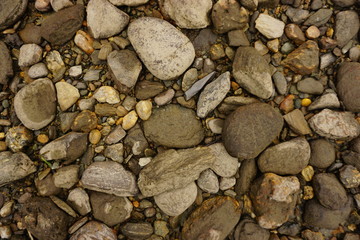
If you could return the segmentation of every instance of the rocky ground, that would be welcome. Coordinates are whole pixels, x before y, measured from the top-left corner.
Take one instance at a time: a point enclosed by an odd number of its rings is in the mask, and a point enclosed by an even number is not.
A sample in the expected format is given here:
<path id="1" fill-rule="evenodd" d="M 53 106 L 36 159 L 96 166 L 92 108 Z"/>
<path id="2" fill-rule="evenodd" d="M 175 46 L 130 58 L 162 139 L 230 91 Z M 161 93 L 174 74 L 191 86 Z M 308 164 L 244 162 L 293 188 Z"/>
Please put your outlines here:
<path id="1" fill-rule="evenodd" d="M 15 240 L 29 239 L 48 240 L 118 239 L 247 240 L 319 240 L 332 239 L 359 240 L 360 174 L 360 89 L 359 0 L 351 0 L 185 0 L 0 0 L 0 238 Z"/>

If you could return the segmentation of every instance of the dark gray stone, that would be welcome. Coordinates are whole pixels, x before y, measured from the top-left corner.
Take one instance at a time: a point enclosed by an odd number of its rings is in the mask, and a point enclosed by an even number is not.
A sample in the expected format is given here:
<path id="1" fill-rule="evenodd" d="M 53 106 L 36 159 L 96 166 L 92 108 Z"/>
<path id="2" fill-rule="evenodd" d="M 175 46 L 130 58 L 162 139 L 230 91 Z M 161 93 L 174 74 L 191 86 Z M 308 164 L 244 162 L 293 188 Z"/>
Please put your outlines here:
<path id="1" fill-rule="evenodd" d="M 341 65 L 337 74 L 337 88 L 338 94 L 343 103 L 347 110 L 355 112 L 360 112 L 360 63 L 352 62 L 346 62 Z"/>
<path id="2" fill-rule="evenodd" d="M 318 139 L 310 142 L 311 152 L 310 165 L 320 168 L 326 168 L 330 166 L 335 160 L 336 155 L 334 146 L 331 143 L 324 139 Z"/>
<path id="3" fill-rule="evenodd" d="M 9 27 L 17 21 L 24 13 L 26 9 L 28 4 L 28 0 L 3 0 L 1 1 L 0 2 L 0 30 L 2 30 L 8 27 Z"/>
<path id="4" fill-rule="evenodd" d="M 9 78 L 13 76 L 13 72 L 12 61 L 9 50 L 4 42 L 0 41 L 0 70 L 1 68 L 0 75 L 0 83 L 3 84 L 7 84 Z M 11 1 L 4 1 L 7 2 L 13 2 Z M 0 2 L 0 6 L 2 3 L 3 2 Z M 1 10 L 1 6 L 0 8 Z"/>
<path id="5" fill-rule="evenodd" d="M 360 27 L 359 16 L 356 11 L 350 10 L 346 10 L 348 11 L 342 11 L 336 14 L 335 27 L 335 38 L 337 41 L 338 46 L 343 47 L 353 38 L 357 35 L 358 32 Z"/>
<path id="6" fill-rule="evenodd" d="M 333 12 L 331 9 L 319 9 L 319 10 L 310 16 L 304 23 L 304 25 L 309 26 L 314 25 L 318 27 L 326 23 L 327 23 L 331 16 Z"/>

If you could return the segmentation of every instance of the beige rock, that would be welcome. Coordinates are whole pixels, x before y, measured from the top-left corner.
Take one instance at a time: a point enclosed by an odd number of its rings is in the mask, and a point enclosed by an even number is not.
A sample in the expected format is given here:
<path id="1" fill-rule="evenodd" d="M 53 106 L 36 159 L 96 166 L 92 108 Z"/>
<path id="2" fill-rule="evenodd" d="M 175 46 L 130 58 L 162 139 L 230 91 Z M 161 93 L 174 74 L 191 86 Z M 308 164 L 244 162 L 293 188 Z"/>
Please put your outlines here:
<path id="1" fill-rule="evenodd" d="M 132 128 L 136 123 L 138 119 L 138 115 L 137 115 L 136 111 L 132 110 L 134 111 L 129 112 L 124 118 L 123 121 L 122 126 L 124 130 L 128 130 Z"/>
<path id="2" fill-rule="evenodd" d="M 311 134 L 311 129 L 310 129 L 308 124 L 304 117 L 303 113 L 298 109 L 296 109 L 283 116 L 285 120 L 293 131 L 297 133 L 302 135 Z"/>
<path id="3" fill-rule="evenodd" d="M 306 31 L 305 33 L 307 38 L 311 39 L 315 39 L 319 37 L 320 35 L 320 30 L 315 26 L 310 26 Z"/>
<path id="4" fill-rule="evenodd" d="M 90 131 L 89 136 L 89 141 L 90 143 L 95 145 L 100 141 L 101 137 L 101 132 L 99 130 L 95 129 L 94 129 Z"/>
<path id="5" fill-rule="evenodd" d="M 148 120 L 151 115 L 152 111 L 152 105 L 151 100 L 142 100 L 136 104 L 136 111 L 139 117 L 143 120 Z"/>
<path id="6" fill-rule="evenodd" d="M 271 39 L 278 38 L 282 36 L 284 32 L 285 23 L 277 19 L 266 14 L 260 14 L 256 21 L 255 20 L 256 25 L 255 26 L 258 31 L 262 34 L 269 39 Z"/>
<path id="7" fill-rule="evenodd" d="M 62 111 L 66 111 L 69 108 L 80 98 L 80 94 L 78 89 L 70 84 L 66 82 L 59 82 L 55 84 L 56 89 L 58 102 Z"/>
<path id="8" fill-rule="evenodd" d="M 110 0 L 111 3 L 117 6 L 124 6 L 122 5 L 129 6 L 136 6 L 144 4 L 148 2 L 150 0 Z"/>
<path id="9" fill-rule="evenodd" d="M 118 91 L 113 88 L 114 87 L 108 86 L 102 86 L 95 92 L 94 97 L 98 102 L 105 102 L 111 104 L 115 104 L 120 102 L 120 97 Z"/>
<path id="10" fill-rule="evenodd" d="M 90 54 L 94 51 L 93 44 L 93 40 L 91 36 L 87 33 L 81 30 L 78 30 L 75 36 L 74 40 L 75 44 L 79 47 L 85 52 L 88 54 Z"/>

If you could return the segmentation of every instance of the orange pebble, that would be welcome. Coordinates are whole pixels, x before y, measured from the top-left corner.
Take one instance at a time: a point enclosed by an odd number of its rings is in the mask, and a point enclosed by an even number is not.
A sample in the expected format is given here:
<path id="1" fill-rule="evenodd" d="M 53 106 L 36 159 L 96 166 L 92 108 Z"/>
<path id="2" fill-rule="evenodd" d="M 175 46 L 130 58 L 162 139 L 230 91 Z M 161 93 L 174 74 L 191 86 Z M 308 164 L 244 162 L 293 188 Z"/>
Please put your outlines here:
<path id="1" fill-rule="evenodd" d="M 134 201 L 133 204 L 134 207 L 138 208 L 140 205 L 141 204 L 137 201 Z"/>

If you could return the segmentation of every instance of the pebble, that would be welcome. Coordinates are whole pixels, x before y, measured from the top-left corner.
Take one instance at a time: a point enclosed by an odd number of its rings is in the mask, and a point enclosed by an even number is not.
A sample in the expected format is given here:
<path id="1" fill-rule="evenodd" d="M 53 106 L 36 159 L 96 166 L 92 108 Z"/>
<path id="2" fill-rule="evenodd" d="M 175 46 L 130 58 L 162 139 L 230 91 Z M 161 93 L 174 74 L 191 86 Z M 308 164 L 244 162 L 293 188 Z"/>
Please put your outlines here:
<path id="1" fill-rule="evenodd" d="M 54 50 L 54 51 L 49 52 L 46 57 L 46 60 L 47 68 L 52 72 L 53 76 L 53 81 L 56 81 L 61 80 L 66 70 L 65 64 L 62 59 L 61 55 L 58 51 Z"/>
<path id="2" fill-rule="evenodd" d="M 360 27 L 360 23 L 358 14 L 354 11 L 352 10 L 349 10 L 345 11 L 341 11 L 336 14 L 335 25 L 335 38 L 337 41 L 338 46 L 343 47 L 358 33 Z"/>
<path id="3" fill-rule="evenodd" d="M 51 8 L 52 6 L 53 10 L 57 12 L 58 11 L 64 8 L 68 7 L 73 6 L 73 3 L 69 0 L 50 0 Z"/>
<path id="4" fill-rule="evenodd" d="M 242 30 L 232 30 L 234 31 L 229 31 L 227 35 L 228 35 L 229 42 L 229 46 L 236 46 L 234 47 L 243 46 L 250 46 L 250 43 L 244 31 Z"/>
<path id="5" fill-rule="evenodd" d="M 37 63 L 42 60 L 42 48 L 36 44 L 25 44 L 21 46 L 20 50 L 20 54 L 18 59 L 18 63 L 20 67 L 27 67 Z"/>
<path id="6" fill-rule="evenodd" d="M 74 188 L 74 189 L 70 191 L 67 198 L 67 202 L 79 213 L 83 216 L 91 212 L 91 209 L 89 197 L 85 190 L 81 188 Z"/>
<path id="7" fill-rule="evenodd" d="M 94 221 L 89 222 L 83 226 L 71 236 L 70 240 L 81 240 L 82 238 L 93 239 L 100 239 L 117 240 L 117 237 L 115 233 L 106 225 L 102 223 Z"/>
<path id="8" fill-rule="evenodd" d="M 30 145 L 33 141 L 33 133 L 25 127 L 23 126 L 17 126 L 11 128 L 7 131 L 6 136 L 5 142 L 7 147 L 12 151 L 15 152 L 19 152 L 23 151 L 25 147 Z"/>
<path id="9" fill-rule="evenodd" d="M 225 177 L 221 178 L 219 184 L 220 190 L 224 191 L 229 189 L 233 187 L 233 185 L 234 187 L 236 183 L 236 179 L 235 177 L 231 177 L 225 178 L 227 177 L 223 178 Z"/>
<path id="10" fill-rule="evenodd" d="M 37 137 L 37 141 L 41 143 L 41 144 L 45 144 L 49 141 L 49 137 L 45 134 L 39 134 Z"/>
<path id="11" fill-rule="evenodd" d="M 10 226 L 0 226 L 0 238 L 6 239 L 10 239 L 12 235 L 12 232 Z"/>
<path id="12" fill-rule="evenodd" d="M 214 60 L 218 60 L 226 56 L 223 45 L 221 44 L 215 44 L 211 46 L 209 51 L 211 60 L 216 61 Z"/>
<path id="13" fill-rule="evenodd" d="M 69 76 L 76 78 L 79 77 L 82 73 L 82 66 L 80 65 L 76 65 L 78 66 L 73 66 L 69 68 Z"/>
<path id="14" fill-rule="evenodd" d="M 291 129 L 292 130 L 296 133 L 302 135 L 311 134 L 312 132 L 303 114 L 300 109 L 296 109 L 292 111 L 283 116 L 284 119 Z"/>
<path id="15" fill-rule="evenodd" d="M 147 239 L 153 234 L 154 230 L 151 224 L 147 222 L 142 222 L 132 223 L 128 222 L 121 228 L 121 232 L 127 237 L 131 239 Z"/>
<path id="16" fill-rule="evenodd" d="M 357 62 L 360 58 L 360 49 L 359 45 L 352 47 L 349 51 L 349 55 L 350 59 L 354 62 Z"/>
<path id="17" fill-rule="evenodd" d="M 269 49 L 263 44 L 261 40 L 259 40 L 254 43 L 254 47 L 260 54 L 261 55 L 263 56 L 269 52 Z"/>
<path id="18" fill-rule="evenodd" d="M 53 176 L 50 172 L 45 178 L 36 178 L 34 182 L 39 195 L 42 196 L 50 196 L 59 194 L 62 190 L 61 188 L 58 188 L 54 185 Z"/>
<path id="19" fill-rule="evenodd" d="M 196 68 L 191 68 L 185 72 L 182 81 L 182 90 L 186 92 L 198 79 L 198 75 L 197 70 Z"/>
<path id="20" fill-rule="evenodd" d="M 335 149 L 333 145 L 331 143 L 324 139 L 318 139 L 310 142 L 311 150 L 310 166 L 311 165 L 320 168 L 326 168 L 330 166 L 335 160 L 336 155 L 335 154 Z"/>
<path id="21" fill-rule="evenodd" d="M 341 181 L 345 188 L 355 188 L 359 186 L 360 184 L 360 172 L 354 166 L 350 165 L 346 165 L 339 170 L 340 177 L 340 181 Z"/>
<path id="22" fill-rule="evenodd" d="M 105 143 L 108 144 L 113 144 L 118 142 L 126 136 L 126 133 L 123 128 L 119 125 L 115 127 L 111 132 L 105 139 Z"/>
<path id="23" fill-rule="evenodd" d="M 336 61 L 337 58 L 331 53 L 327 53 L 325 54 L 320 56 L 320 69 L 324 69 L 326 68 Z"/>
<path id="24" fill-rule="evenodd" d="M 241 221 L 240 222 L 235 229 L 234 235 L 235 239 L 248 240 L 256 239 L 259 240 L 266 240 L 271 239 L 270 236 L 270 232 L 267 230 L 262 228 L 257 224 L 251 220 L 247 219 L 245 219 Z"/>
<path id="25" fill-rule="evenodd" d="M 321 8 L 323 9 L 320 9 L 310 16 L 304 23 L 304 25 L 309 26 L 313 25 L 317 27 L 319 27 L 323 25 L 328 22 L 333 13 L 333 10 L 329 9 Z"/>
<path id="26" fill-rule="evenodd" d="M 276 53 L 278 52 L 280 43 L 278 39 L 274 39 L 269 41 L 268 40 L 267 45 L 268 49 L 273 52 Z"/>
<path id="27" fill-rule="evenodd" d="M 59 82 L 55 84 L 56 89 L 58 102 L 62 111 L 65 111 L 71 107 L 80 97 L 80 95 L 79 90 L 70 84 L 66 82 Z"/>
<path id="28" fill-rule="evenodd" d="M 10 52 L 6 45 L 3 41 L 0 41 L 0 69 L 2 69 L 0 72 L 0 83 L 2 84 L 6 84 L 9 78 L 13 76 L 13 70 L 12 61 L 11 57 Z"/>
<path id="29" fill-rule="evenodd" d="M 71 166 L 66 166 L 59 169 L 56 172 L 53 176 L 54 181 L 54 185 L 59 188 L 62 188 L 69 189 L 75 185 L 78 182 L 79 178 L 78 179 L 79 166 L 77 165 L 69 165 Z"/>
<path id="30" fill-rule="evenodd" d="M 310 94 L 318 95 L 323 93 L 324 89 L 324 88 L 320 81 L 315 80 L 317 79 L 311 78 L 305 78 L 297 83 L 297 89 L 298 91 Z"/>
<path id="31" fill-rule="evenodd" d="M 287 24 L 285 28 L 285 33 L 288 38 L 292 40 L 297 44 L 299 45 L 305 42 L 306 39 L 304 34 L 298 25 L 294 24 Z"/>
<path id="32" fill-rule="evenodd" d="M 124 116 L 122 124 L 122 128 L 125 130 L 128 130 L 132 128 L 136 123 L 138 119 L 138 115 L 137 115 L 136 111 L 132 110 L 134 111 L 130 111 L 127 115 Z"/>
<path id="33" fill-rule="evenodd" d="M 310 105 L 308 108 L 309 111 L 316 110 L 316 109 L 333 108 L 340 108 L 340 102 L 336 94 L 337 93 L 331 92 L 327 93 L 326 93 L 321 96 L 312 103 Z"/>
<path id="34" fill-rule="evenodd" d="M 213 164 L 211 168 L 216 174 L 222 177 L 231 177 L 235 175 L 239 166 L 238 159 L 229 155 L 224 146 L 222 143 L 216 143 L 208 146 L 210 150 L 211 154 L 213 154 L 214 158 L 214 160 Z"/>
<path id="35" fill-rule="evenodd" d="M 315 39 L 319 37 L 320 37 L 321 33 L 320 35 L 320 30 L 315 26 L 310 26 L 306 31 L 305 33 L 307 38 L 311 39 Z"/>
<path id="36" fill-rule="evenodd" d="M 313 116 L 309 121 L 310 126 L 315 132 L 321 136 L 337 140 L 345 140 L 352 139 L 356 137 L 360 134 L 360 127 L 359 123 L 355 120 L 354 115 L 350 112 L 339 112 L 328 109 L 325 109 Z"/>
<path id="37" fill-rule="evenodd" d="M 212 72 L 207 75 L 194 83 L 185 93 L 185 100 L 187 101 L 191 99 L 194 96 L 205 86 L 207 82 L 211 81 L 215 74 L 215 72 Z"/>
<path id="38" fill-rule="evenodd" d="M 135 50 L 146 67 L 153 75 L 162 80 L 171 80 L 181 75 L 192 63 L 195 57 L 195 51 L 192 44 L 188 38 L 168 22 L 160 19 L 148 17 L 142 17 L 130 23 L 128 29 L 128 37 Z"/>
<path id="39" fill-rule="evenodd" d="M 100 75 L 101 71 L 100 69 L 89 69 L 89 71 L 88 69 L 83 77 L 84 81 L 98 81 L 100 79 Z"/>
<path id="40" fill-rule="evenodd" d="M 166 214 L 170 216 L 177 216 L 181 214 L 187 209 L 195 202 L 196 198 L 198 192 L 196 184 L 192 181 L 191 183 L 184 187 L 168 191 L 155 196 L 154 197 L 155 202 L 158 207 Z"/>
<path id="41" fill-rule="evenodd" d="M 37 78 L 46 77 L 48 74 L 49 73 L 47 68 L 45 64 L 43 63 L 38 63 L 30 67 L 28 73 L 29 77 L 36 79 Z"/>
<path id="42" fill-rule="evenodd" d="M 175 90 L 171 88 L 169 88 L 169 89 L 161 93 L 154 98 L 154 102 L 159 106 L 161 106 L 165 105 L 171 101 L 175 95 Z"/>
<path id="43" fill-rule="evenodd" d="M 309 12 L 308 10 L 300 9 L 302 8 L 297 8 L 289 7 L 286 12 L 286 14 L 290 19 L 293 23 L 298 24 L 302 23 L 303 22 L 308 18 L 310 13 Z"/>
<path id="44" fill-rule="evenodd" d="M 344 105 L 347 110 L 355 112 L 360 112 L 360 101 L 358 97 L 359 95 L 359 87 L 360 79 L 359 75 L 360 71 L 360 63 L 350 62 L 341 64 L 337 76 L 337 92 Z"/>
<path id="45" fill-rule="evenodd" d="M 110 43 L 107 43 L 103 44 L 99 52 L 98 58 L 101 60 L 107 60 L 108 55 L 113 51 L 112 45 Z"/>
<path id="46" fill-rule="evenodd" d="M 114 87 L 108 86 L 102 86 L 97 90 L 93 96 L 97 101 L 103 103 L 105 102 L 111 104 L 115 104 L 120 102 L 120 97 L 118 91 L 113 88 Z"/>
<path id="47" fill-rule="evenodd" d="M 90 54 L 94 52 L 93 44 L 93 40 L 89 34 L 81 30 L 78 30 L 75 35 L 74 40 L 75 44 L 86 53 L 90 55 Z"/>
<path id="48" fill-rule="evenodd" d="M 104 152 L 105 157 L 109 158 L 114 161 L 117 162 L 122 163 L 124 158 L 123 156 L 124 152 L 123 144 L 121 143 L 117 143 L 119 144 L 114 144 L 106 147 L 105 151 Z"/>
<path id="49" fill-rule="evenodd" d="M 224 121 L 224 120 L 217 118 L 213 118 L 215 119 L 209 119 L 211 120 L 207 121 L 207 124 L 210 130 L 215 134 L 221 134 L 222 132 Z"/>
<path id="50" fill-rule="evenodd" d="M 7 203 L 6 201 L 0 210 L 0 217 L 4 218 L 9 216 L 12 212 L 14 208 L 14 201 L 8 201 Z"/>
<path id="51" fill-rule="evenodd" d="M 38 11 L 43 12 L 49 11 L 51 9 L 50 0 L 36 0 L 35 3 L 35 7 Z"/>
<path id="52" fill-rule="evenodd" d="M 137 103 L 135 107 L 136 111 L 136 112 L 140 118 L 141 119 L 145 121 L 149 119 L 151 115 L 152 111 L 152 104 L 151 100 L 142 100 Z"/>
<path id="53" fill-rule="evenodd" d="M 159 220 L 156 220 L 154 223 L 154 232 L 155 234 L 160 236 L 164 238 L 168 235 L 169 231 L 169 230 L 167 226 L 167 222 Z"/>
<path id="54" fill-rule="evenodd" d="M 124 169 L 124 168 L 121 164 L 111 161 L 107 161 L 103 162 L 95 162 L 90 165 L 84 172 L 81 179 L 81 182 L 84 188 L 95 191 L 111 194 L 122 197 L 123 196 L 133 196 L 137 194 L 138 190 L 136 184 L 136 180 L 134 175 L 130 172 Z"/>
<path id="55" fill-rule="evenodd" d="M 136 124 L 133 128 L 129 130 L 124 142 L 127 147 L 131 148 L 133 154 L 135 155 L 139 155 L 144 153 L 144 152 L 148 147 L 149 146 L 146 138 L 145 137 L 143 132 L 139 124 Z"/>
<path id="56" fill-rule="evenodd" d="M 101 132 L 99 131 L 100 130 L 94 129 L 90 131 L 89 136 L 89 142 L 94 145 L 98 144 L 101 138 Z"/>
<path id="57" fill-rule="evenodd" d="M 266 14 L 261 13 L 254 23 L 256 23 L 255 28 L 262 34 L 269 39 L 279 38 L 283 35 L 285 26 L 284 22 L 281 21 L 277 19 Z"/>
<path id="58" fill-rule="evenodd" d="M 204 191 L 213 194 L 217 193 L 219 190 L 219 183 L 218 179 L 216 175 L 211 169 L 207 169 L 201 173 L 197 181 L 197 185 Z"/>
<path id="59" fill-rule="evenodd" d="M 272 76 L 277 92 L 281 95 L 285 95 L 287 90 L 287 82 L 283 74 L 283 73 L 276 71 Z"/>
<path id="60" fill-rule="evenodd" d="M 76 116 L 71 126 L 71 129 L 74 131 L 78 131 L 85 132 L 87 133 L 96 128 L 98 120 L 96 115 L 94 112 L 87 110 L 83 110 Z"/>
<path id="61" fill-rule="evenodd" d="M 142 5 L 148 2 L 150 0 L 110 0 L 111 3 L 117 6 L 124 6 L 122 5 L 129 6 L 135 6 Z"/>

